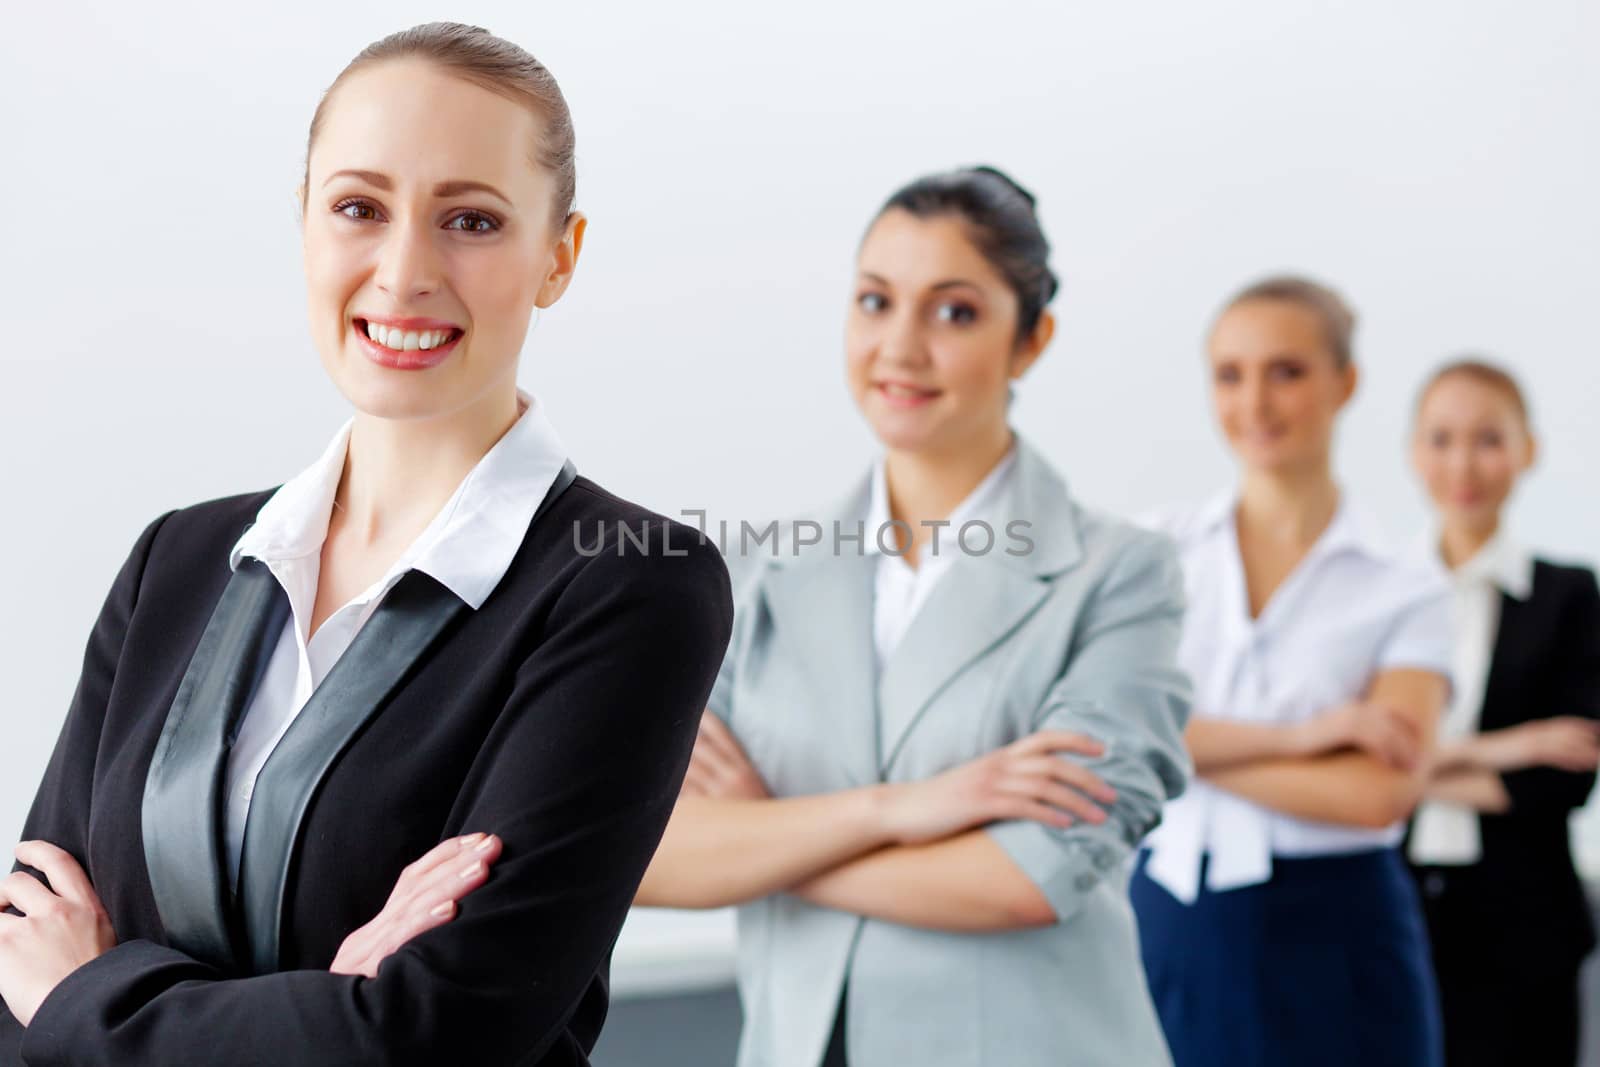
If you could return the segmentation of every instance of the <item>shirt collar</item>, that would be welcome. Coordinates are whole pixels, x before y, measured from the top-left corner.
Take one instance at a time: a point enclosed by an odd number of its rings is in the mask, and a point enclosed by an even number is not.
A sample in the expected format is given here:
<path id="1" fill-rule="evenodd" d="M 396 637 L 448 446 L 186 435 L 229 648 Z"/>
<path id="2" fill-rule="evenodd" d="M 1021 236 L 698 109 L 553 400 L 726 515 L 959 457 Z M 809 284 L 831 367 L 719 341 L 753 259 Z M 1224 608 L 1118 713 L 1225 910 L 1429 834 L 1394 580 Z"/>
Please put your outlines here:
<path id="1" fill-rule="evenodd" d="M 1010 474 L 1015 465 L 1018 450 L 1015 438 L 1008 451 L 983 479 L 948 515 L 945 520 L 954 529 L 983 512 L 1008 483 Z M 881 454 L 873 464 L 869 478 L 869 489 L 865 523 L 865 551 L 869 554 L 886 554 L 879 538 L 879 530 L 886 530 L 891 518 L 887 498 L 886 471 L 885 457 Z M 883 538 L 888 541 L 890 535 L 885 531 Z"/>
<path id="2" fill-rule="evenodd" d="M 1317 539 L 1308 555 L 1327 556 L 1349 551 L 1379 559 L 1391 557 L 1396 554 L 1390 545 L 1381 535 L 1371 516 L 1352 501 L 1341 486 L 1335 512 L 1328 525 Z M 1230 534 L 1241 486 L 1235 484 L 1217 493 L 1202 506 L 1199 515 L 1199 529 L 1204 535 Z"/>
<path id="3" fill-rule="evenodd" d="M 537 399 L 520 388 L 517 394 L 523 410 L 519 418 L 471 470 L 431 522 L 373 589 L 385 588 L 408 569 L 422 570 L 440 582 L 476 610 L 498 583 L 524 539 L 533 514 L 563 466 L 568 454 Z M 284 485 L 266 502 L 231 551 L 229 563 L 233 569 L 247 555 L 271 564 L 319 553 L 325 539 L 333 500 L 342 473 L 353 420 L 346 421 L 316 461 Z"/>
<path id="4" fill-rule="evenodd" d="M 1416 550 L 1457 585 L 1482 583 L 1491 585 L 1518 600 L 1526 600 L 1532 591 L 1534 570 L 1533 556 L 1524 545 L 1502 527 L 1469 559 L 1451 572 L 1440 554 L 1441 532 L 1436 526 L 1430 528 L 1417 544 Z"/>

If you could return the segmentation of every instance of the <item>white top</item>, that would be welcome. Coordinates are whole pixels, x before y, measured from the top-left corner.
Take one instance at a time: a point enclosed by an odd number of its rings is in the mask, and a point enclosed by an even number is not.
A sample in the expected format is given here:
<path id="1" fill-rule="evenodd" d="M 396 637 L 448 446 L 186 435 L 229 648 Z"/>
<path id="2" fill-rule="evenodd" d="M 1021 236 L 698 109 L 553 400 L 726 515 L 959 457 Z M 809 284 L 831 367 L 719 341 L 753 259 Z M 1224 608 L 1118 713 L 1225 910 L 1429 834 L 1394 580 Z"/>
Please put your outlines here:
<path id="1" fill-rule="evenodd" d="M 226 764 L 225 833 L 232 880 L 236 883 L 247 815 L 256 778 L 281 737 L 392 586 L 410 569 L 420 570 L 439 581 L 476 611 L 500 581 L 524 538 L 533 515 L 566 460 L 566 451 L 536 399 L 519 389 L 520 418 L 466 476 L 429 525 L 378 580 L 332 614 L 307 641 L 318 585 L 320 557 L 354 419 L 347 421 L 315 463 L 281 487 L 266 503 L 230 553 L 230 568 L 247 555 L 263 561 L 282 586 L 292 609 L 261 681 L 244 714 Z"/>
<path id="2" fill-rule="evenodd" d="M 991 512 L 1009 484 L 1016 457 L 1015 441 L 1010 449 L 972 491 L 944 519 L 949 525 L 929 529 L 930 542 L 919 554 L 917 567 L 911 567 L 901 555 L 885 550 L 884 545 L 895 546 L 895 527 L 891 527 L 884 458 L 880 456 L 871 471 L 869 503 L 865 521 L 865 550 L 880 557 L 875 573 L 874 636 L 879 672 L 943 573 L 968 545 L 976 552 L 998 539 L 976 529 L 961 541 L 962 525 L 971 522 L 988 522 L 991 528 L 997 527 Z"/>
<path id="3" fill-rule="evenodd" d="M 1417 547 L 1417 560 L 1437 569 L 1453 588 L 1453 670 L 1456 688 L 1440 729 L 1440 740 L 1460 739 L 1478 732 L 1479 718 L 1499 625 L 1502 593 L 1524 601 L 1532 592 L 1534 559 L 1524 547 L 1502 531 L 1489 540 L 1474 556 L 1451 573 L 1437 552 L 1441 541 L 1435 531 Z M 1415 812 L 1408 849 L 1411 860 L 1420 864 L 1473 864 L 1481 857 L 1479 814 L 1472 808 L 1439 801 L 1423 801 Z"/>
<path id="4" fill-rule="evenodd" d="M 1343 498 L 1332 520 L 1303 559 L 1276 590 L 1258 618 L 1251 619 L 1234 518 L 1238 491 L 1230 488 L 1195 512 L 1145 520 L 1178 540 L 1189 602 L 1178 658 L 1196 686 L 1193 715 L 1282 725 L 1303 721 L 1360 695 L 1378 671 L 1401 667 L 1422 668 L 1448 676 L 1451 664 L 1449 587 L 1439 574 L 1381 546 Z M 1146 840 L 1152 851 L 1145 871 L 1185 903 L 1197 898 L 1202 854 L 1209 853 L 1206 884 L 1213 891 L 1263 883 L 1271 879 L 1272 855 L 1299 856 L 1330 854 L 1394 845 L 1404 833 L 1403 822 L 1372 830 L 1292 817 L 1221 790 L 1197 776 L 1182 795 L 1165 805 L 1162 822 Z"/>

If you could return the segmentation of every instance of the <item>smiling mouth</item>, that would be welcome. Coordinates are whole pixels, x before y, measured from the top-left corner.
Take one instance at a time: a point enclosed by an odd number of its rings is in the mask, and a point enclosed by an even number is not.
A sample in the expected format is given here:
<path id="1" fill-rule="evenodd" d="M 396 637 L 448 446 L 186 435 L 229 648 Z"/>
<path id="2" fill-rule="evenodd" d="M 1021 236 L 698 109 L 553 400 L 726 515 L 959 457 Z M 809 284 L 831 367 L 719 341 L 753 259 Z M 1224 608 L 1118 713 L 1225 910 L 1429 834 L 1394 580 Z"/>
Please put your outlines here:
<path id="1" fill-rule="evenodd" d="M 426 330 L 402 330 L 373 323 L 363 318 L 354 318 L 353 323 L 356 330 L 374 344 L 396 353 L 419 351 L 428 351 L 450 347 L 464 334 L 464 330 L 457 328 Z"/>

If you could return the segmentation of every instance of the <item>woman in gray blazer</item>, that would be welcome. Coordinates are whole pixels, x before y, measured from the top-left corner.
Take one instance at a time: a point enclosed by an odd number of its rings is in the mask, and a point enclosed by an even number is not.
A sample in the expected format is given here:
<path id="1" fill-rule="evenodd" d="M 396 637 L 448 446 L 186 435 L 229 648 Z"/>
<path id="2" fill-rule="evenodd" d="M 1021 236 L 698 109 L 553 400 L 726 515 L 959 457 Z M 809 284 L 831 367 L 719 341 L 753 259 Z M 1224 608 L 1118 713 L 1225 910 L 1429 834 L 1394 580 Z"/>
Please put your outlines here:
<path id="1" fill-rule="evenodd" d="M 1047 461 L 1008 425 L 1008 384 L 1026 371 L 1051 340 L 1054 280 L 1030 195 L 998 171 L 983 166 L 917 180 L 890 198 L 863 239 L 847 336 L 848 382 L 884 453 L 843 499 L 819 514 L 765 530 L 742 527 L 735 557 L 736 630 L 710 699 L 685 787 L 635 903 L 696 908 L 739 905 L 739 986 L 745 1017 L 739 1067 L 1064 1067 L 1157 1067 L 1171 1063 L 1146 987 L 1126 887 L 1126 859 L 1191 773 L 1182 738 L 1191 691 L 1175 660 L 1184 604 L 1180 567 L 1171 541 L 1078 505 Z"/>

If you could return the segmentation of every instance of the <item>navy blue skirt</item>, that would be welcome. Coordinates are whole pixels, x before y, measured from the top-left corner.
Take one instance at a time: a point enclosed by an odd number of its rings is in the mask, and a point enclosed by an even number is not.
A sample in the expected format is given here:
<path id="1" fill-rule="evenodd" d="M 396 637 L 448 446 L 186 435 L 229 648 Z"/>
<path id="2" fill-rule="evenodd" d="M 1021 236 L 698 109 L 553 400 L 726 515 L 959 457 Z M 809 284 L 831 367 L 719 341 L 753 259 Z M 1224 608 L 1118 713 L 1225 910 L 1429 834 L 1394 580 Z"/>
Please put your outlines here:
<path id="1" fill-rule="evenodd" d="M 1387 848 L 1350 854 L 1304 858 L 1275 857 L 1270 882 L 1213 893 L 1202 882 L 1199 899 L 1186 906 L 1144 873 L 1149 851 L 1140 853 L 1130 886 L 1150 990 L 1177 1067 L 1439 1067 L 1443 1063 L 1440 1013 L 1427 936 L 1414 884 L 1397 849 Z"/>

